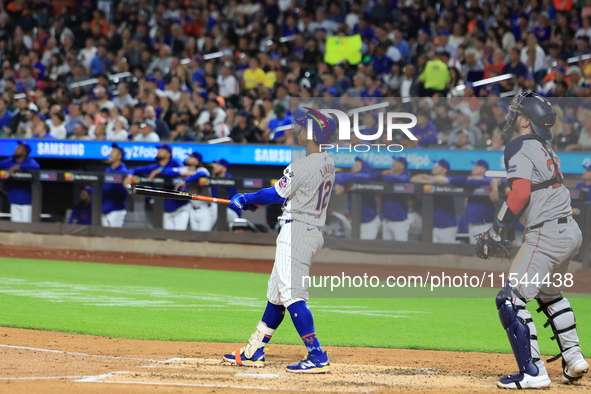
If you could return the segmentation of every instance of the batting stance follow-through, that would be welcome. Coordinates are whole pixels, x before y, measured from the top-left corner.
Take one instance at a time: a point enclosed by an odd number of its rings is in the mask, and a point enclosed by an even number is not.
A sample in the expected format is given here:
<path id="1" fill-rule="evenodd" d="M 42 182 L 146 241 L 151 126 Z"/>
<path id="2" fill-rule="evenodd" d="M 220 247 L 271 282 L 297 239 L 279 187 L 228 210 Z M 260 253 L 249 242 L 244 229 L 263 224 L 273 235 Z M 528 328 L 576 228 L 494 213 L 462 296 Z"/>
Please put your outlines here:
<path id="1" fill-rule="evenodd" d="M 283 177 L 272 187 L 248 194 L 238 194 L 233 197 L 230 204 L 243 210 L 254 210 L 254 203 L 259 205 L 283 202 L 283 212 L 279 219 L 282 226 L 276 242 L 277 246 L 274 265 L 268 284 L 267 296 L 268 302 L 262 318 L 246 345 L 233 353 L 224 355 L 224 360 L 244 366 L 261 367 L 265 364 L 264 348 L 283 319 L 287 309 L 298 332 L 308 351 L 307 357 L 299 363 L 287 366 L 286 371 L 296 373 L 326 373 L 331 369 L 327 354 L 323 351 L 315 331 L 312 314 L 307 304 L 308 295 L 307 288 L 301 282 L 303 276 L 308 276 L 311 263 L 322 247 L 324 241 L 320 228 L 325 224 L 326 212 L 335 178 L 334 163 L 332 159 L 327 153 L 320 150 L 319 144 L 325 144 L 330 142 L 336 130 L 336 122 L 331 118 L 311 109 L 302 109 L 295 112 L 293 118 L 298 130 L 294 130 L 294 137 L 299 131 L 298 142 L 306 147 L 306 156 L 294 162 L 284 170 Z M 309 118 L 313 126 L 313 139 L 309 140 L 306 132 Z"/>
<path id="2" fill-rule="evenodd" d="M 528 302 L 535 298 L 539 305 L 538 312 L 544 312 L 561 352 L 552 361 L 562 356 L 563 382 L 568 383 L 579 379 L 590 369 L 580 350 L 574 314 L 569 302 L 562 294 L 561 290 L 571 259 L 577 254 L 582 242 L 582 234 L 572 215 L 569 190 L 564 186 L 558 158 L 553 151 L 549 142 L 552 137 L 550 129 L 556 121 L 556 114 L 549 101 L 534 93 L 524 93 L 515 98 L 508 114 L 505 130 L 512 129 L 516 136 L 507 146 L 504 153 L 508 180 L 511 184 L 511 192 L 499 212 L 492 228 L 479 236 L 477 251 L 478 257 L 487 258 L 505 245 L 506 229 L 518 216 L 525 229 L 525 239 L 512 264 L 505 287 L 497 294 L 496 303 L 501 322 L 507 333 L 519 368 L 519 373 L 501 378 L 497 384 L 499 388 L 516 389 L 548 388 L 551 382 L 540 354 L 536 329 L 529 311 L 525 309 Z"/>

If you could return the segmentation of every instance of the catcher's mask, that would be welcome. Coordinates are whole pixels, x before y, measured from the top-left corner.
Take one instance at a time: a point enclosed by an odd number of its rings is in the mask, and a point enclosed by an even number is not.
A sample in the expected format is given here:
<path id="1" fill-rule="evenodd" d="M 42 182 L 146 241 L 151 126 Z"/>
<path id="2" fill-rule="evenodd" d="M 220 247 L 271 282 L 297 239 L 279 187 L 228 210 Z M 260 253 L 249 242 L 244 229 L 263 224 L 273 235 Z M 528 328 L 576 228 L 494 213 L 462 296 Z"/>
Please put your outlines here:
<path id="1" fill-rule="evenodd" d="M 507 120 L 504 127 L 504 131 L 511 129 L 515 124 L 519 115 L 523 115 L 529 119 L 533 130 L 536 135 L 545 140 L 552 140 L 552 132 L 548 129 L 555 124 L 556 118 L 556 113 L 551 104 L 547 99 L 536 93 L 530 92 L 525 92 L 514 98 L 507 115 Z"/>

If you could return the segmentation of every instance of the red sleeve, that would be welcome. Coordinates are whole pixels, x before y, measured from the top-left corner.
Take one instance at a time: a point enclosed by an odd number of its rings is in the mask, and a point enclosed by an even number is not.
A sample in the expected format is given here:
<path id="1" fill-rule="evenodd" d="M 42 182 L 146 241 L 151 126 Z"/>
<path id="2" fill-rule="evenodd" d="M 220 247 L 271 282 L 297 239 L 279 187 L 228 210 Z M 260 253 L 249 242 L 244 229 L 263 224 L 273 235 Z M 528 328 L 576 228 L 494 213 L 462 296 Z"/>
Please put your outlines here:
<path id="1" fill-rule="evenodd" d="M 513 180 L 512 185 L 512 189 L 507 199 L 506 203 L 508 207 L 514 214 L 519 215 L 528 202 L 531 194 L 531 181 L 524 179 L 518 178 Z"/>

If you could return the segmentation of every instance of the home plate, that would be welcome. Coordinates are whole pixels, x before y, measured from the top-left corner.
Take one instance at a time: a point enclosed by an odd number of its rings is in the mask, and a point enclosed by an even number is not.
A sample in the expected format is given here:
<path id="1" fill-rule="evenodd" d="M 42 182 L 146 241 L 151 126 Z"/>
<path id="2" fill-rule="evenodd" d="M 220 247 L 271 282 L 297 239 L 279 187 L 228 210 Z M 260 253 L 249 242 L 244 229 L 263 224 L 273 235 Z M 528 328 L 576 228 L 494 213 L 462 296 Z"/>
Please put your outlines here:
<path id="1" fill-rule="evenodd" d="M 264 379 L 273 378 L 277 378 L 286 377 L 286 375 L 272 374 L 265 374 L 247 373 L 240 373 L 233 375 L 236 377 L 245 377 L 260 378 Z"/>

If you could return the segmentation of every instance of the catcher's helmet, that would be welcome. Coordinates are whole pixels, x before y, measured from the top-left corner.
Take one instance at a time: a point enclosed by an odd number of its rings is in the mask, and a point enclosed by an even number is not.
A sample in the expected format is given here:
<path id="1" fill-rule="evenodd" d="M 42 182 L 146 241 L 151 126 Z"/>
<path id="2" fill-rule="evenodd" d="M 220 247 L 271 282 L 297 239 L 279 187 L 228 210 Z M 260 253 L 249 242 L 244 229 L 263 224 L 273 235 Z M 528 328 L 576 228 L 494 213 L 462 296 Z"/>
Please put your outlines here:
<path id="1" fill-rule="evenodd" d="M 304 107 L 305 108 L 300 108 L 295 111 L 292 118 L 296 124 L 307 129 L 308 125 L 308 119 L 312 120 L 313 133 L 314 141 L 320 144 L 327 144 L 331 141 L 337 129 L 336 121 L 331 116 L 322 114 L 320 111 L 315 109 Z"/>
<path id="2" fill-rule="evenodd" d="M 504 129 L 505 131 L 513 127 L 516 122 L 519 115 L 523 115 L 530 120 L 532 128 L 536 135 L 545 140 L 552 140 L 552 132 L 548 129 L 555 124 L 556 118 L 556 113 L 551 104 L 547 99 L 538 94 L 531 92 L 525 92 L 514 98 L 507 115 L 507 122 Z"/>

